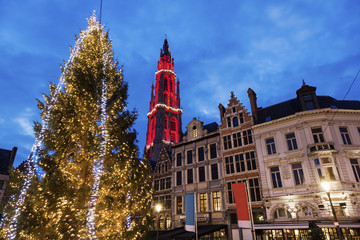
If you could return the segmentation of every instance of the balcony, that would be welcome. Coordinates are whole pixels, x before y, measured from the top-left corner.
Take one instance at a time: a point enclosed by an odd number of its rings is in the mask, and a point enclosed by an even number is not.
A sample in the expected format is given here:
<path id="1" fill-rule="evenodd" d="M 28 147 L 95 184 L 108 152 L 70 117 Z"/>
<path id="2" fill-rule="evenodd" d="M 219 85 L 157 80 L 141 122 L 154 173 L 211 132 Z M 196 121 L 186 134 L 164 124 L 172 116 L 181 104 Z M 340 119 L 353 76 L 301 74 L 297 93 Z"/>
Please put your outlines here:
<path id="1" fill-rule="evenodd" d="M 321 143 L 317 143 L 308 145 L 309 152 L 311 153 L 325 151 L 336 151 L 334 145 L 334 143 L 330 142 L 319 142 Z"/>

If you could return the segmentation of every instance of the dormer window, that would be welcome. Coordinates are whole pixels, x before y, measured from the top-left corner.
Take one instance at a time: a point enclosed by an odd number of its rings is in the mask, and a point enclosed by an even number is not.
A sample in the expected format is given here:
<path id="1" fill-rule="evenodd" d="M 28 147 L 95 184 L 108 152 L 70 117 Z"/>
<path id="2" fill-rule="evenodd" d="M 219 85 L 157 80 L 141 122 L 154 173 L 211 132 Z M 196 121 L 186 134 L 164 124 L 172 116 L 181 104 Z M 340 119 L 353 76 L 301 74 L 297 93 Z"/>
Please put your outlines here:
<path id="1" fill-rule="evenodd" d="M 315 109 L 313 100 L 313 96 L 311 95 L 306 95 L 303 97 L 304 101 L 306 110 L 313 110 Z"/>
<path id="2" fill-rule="evenodd" d="M 195 138 L 199 135 L 198 134 L 196 126 L 193 126 L 193 132 L 192 130 L 193 134 L 193 138 Z"/>

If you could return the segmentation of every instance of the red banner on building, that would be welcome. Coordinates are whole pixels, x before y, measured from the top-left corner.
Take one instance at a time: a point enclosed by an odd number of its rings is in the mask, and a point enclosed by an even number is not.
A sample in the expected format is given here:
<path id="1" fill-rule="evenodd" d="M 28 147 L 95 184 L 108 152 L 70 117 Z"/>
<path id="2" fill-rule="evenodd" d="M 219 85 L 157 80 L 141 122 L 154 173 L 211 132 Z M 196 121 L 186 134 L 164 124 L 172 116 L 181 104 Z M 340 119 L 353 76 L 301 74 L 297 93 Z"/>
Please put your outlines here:
<path id="1" fill-rule="evenodd" d="M 239 228 L 251 228 L 250 216 L 248 203 L 246 190 L 245 183 L 234 183 L 233 185 L 232 183 L 232 188 L 235 201 L 237 215 L 238 223 Z"/>

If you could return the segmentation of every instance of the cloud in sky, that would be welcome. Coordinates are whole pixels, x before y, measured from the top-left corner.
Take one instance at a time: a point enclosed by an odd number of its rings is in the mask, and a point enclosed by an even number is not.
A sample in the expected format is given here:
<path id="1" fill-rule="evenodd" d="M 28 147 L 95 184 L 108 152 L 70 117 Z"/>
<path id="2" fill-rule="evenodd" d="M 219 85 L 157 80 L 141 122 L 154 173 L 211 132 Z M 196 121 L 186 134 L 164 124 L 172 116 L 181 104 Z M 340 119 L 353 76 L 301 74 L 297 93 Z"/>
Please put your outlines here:
<path id="1" fill-rule="evenodd" d="M 296 91 L 301 85 L 302 77 L 310 85 L 316 86 L 319 95 L 330 95 L 341 100 L 345 95 L 344 86 L 349 86 L 360 67 L 360 4 L 350 0 L 338 1 L 334 0 L 317 2 L 311 1 L 258 1 L 217 1 L 211 0 L 189 1 L 167 1 L 163 0 L 145 1 L 136 0 L 127 2 L 110 0 L 103 2 L 102 23 L 106 25 L 112 39 L 115 56 L 124 67 L 124 76 L 129 85 L 129 109 L 137 108 L 138 118 L 135 125 L 138 135 L 140 151 L 144 148 L 147 119 L 146 114 L 149 109 L 150 91 L 165 34 L 167 34 L 172 54 L 175 60 L 175 70 L 180 80 L 181 105 L 183 109 L 183 129 L 195 117 L 199 117 L 205 124 L 214 121 L 219 122 L 218 104 L 227 105 L 231 90 L 246 107 L 250 109 L 246 91 L 250 87 L 257 93 L 259 106 L 266 106 L 294 97 Z M 35 98 L 41 98 L 42 93 L 48 93 L 48 82 L 57 83 L 61 72 L 59 66 L 69 58 L 69 46 L 74 45 L 74 36 L 79 34 L 79 30 L 86 28 L 86 20 L 94 9 L 98 11 L 100 2 L 83 0 L 73 1 L 39 1 L 21 0 L 19 1 L 0 1 L 0 83 L 0 108 L 4 122 L 0 124 L 0 147 L 11 149 L 13 145 L 24 146 L 31 146 L 33 141 L 32 130 L 32 122 L 39 119 Z M 15 164 L 24 160 L 31 149 L 19 149 Z M 347 98 L 360 100 L 356 89 L 360 88 L 358 80 Z"/>

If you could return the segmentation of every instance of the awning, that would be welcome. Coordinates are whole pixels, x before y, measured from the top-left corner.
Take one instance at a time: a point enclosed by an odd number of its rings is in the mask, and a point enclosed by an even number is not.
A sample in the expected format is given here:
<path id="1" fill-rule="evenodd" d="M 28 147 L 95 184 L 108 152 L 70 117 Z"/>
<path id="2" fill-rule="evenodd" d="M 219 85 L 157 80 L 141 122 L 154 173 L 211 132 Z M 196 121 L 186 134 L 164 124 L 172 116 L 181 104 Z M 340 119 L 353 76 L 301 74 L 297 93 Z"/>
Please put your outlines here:
<path id="1" fill-rule="evenodd" d="M 159 231 L 159 239 L 168 239 L 166 240 L 173 239 L 188 239 L 195 238 L 195 233 L 186 231 L 185 230 L 184 228 L 177 228 L 172 230 L 166 231 Z M 200 225 L 202 226 L 198 226 L 198 236 L 200 237 L 211 233 L 222 229 L 226 229 L 228 225 Z M 156 233 L 154 230 L 153 234 Z"/>
<path id="2" fill-rule="evenodd" d="M 309 223 L 275 223 L 273 224 L 254 224 L 254 226 L 255 230 L 266 229 L 271 229 L 269 230 L 276 229 L 308 229 L 309 227 Z"/>
<path id="3" fill-rule="evenodd" d="M 339 222 L 340 229 L 341 228 L 360 228 L 360 223 L 356 222 Z M 334 222 L 324 222 L 320 223 L 316 223 L 317 226 L 321 228 L 335 228 Z"/>

